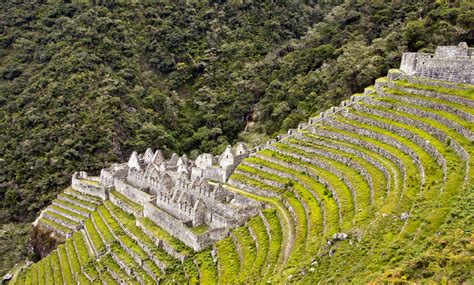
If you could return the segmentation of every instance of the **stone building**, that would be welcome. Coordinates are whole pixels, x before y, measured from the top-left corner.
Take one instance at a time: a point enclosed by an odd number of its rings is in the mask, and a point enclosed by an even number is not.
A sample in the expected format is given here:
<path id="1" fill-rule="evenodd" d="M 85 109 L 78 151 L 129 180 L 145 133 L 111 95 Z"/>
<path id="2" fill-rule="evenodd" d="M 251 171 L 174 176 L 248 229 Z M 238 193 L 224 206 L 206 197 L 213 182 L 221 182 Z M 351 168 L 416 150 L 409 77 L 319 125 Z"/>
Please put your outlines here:
<path id="1" fill-rule="evenodd" d="M 229 191 L 222 187 L 220 183 L 226 182 L 236 167 L 249 153 L 244 144 L 238 143 L 234 151 L 229 145 L 222 154 L 218 156 L 206 153 L 200 154 L 194 162 L 185 155 L 181 156 L 174 154 L 167 161 L 160 150 L 154 152 L 150 149 L 146 150 L 144 154 L 133 152 L 129 159 L 128 163 L 113 165 L 109 168 L 101 170 L 100 179 L 100 185 L 105 189 L 114 189 L 136 203 L 144 207 L 143 215 L 153 220 L 160 226 L 195 249 L 198 250 L 225 236 L 229 230 L 242 224 L 250 217 L 258 213 L 259 206 L 257 202 L 238 194 Z M 207 238 L 193 236 L 193 229 L 198 227 L 208 233 Z M 173 223 L 169 221 L 177 221 Z"/>
<path id="2" fill-rule="evenodd" d="M 474 60 L 473 56 L 474 52 L 474 48 L 469 48 L 465 41 L 456 46 L 438 46 L 434 54 L 422 53 L 403 53 L 400 70 L 411 76 L 417 76 L 449 81 L 474 84 Z"/>

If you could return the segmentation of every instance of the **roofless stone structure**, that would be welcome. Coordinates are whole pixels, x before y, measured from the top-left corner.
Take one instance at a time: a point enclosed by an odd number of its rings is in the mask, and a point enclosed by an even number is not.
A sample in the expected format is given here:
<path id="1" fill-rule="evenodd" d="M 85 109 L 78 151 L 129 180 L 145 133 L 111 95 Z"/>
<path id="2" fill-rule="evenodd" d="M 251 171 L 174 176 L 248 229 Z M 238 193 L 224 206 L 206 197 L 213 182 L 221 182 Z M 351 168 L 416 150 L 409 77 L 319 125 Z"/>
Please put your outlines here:
<path id="1" fill-rule="evenodd" d="M 416 76 L 463 83 L 474 83 L 474 48 L 469 48 L 465 41 L 455 46 L 438 46 L 434 54 L 422 53 L 403 53 L 400 70 L 411 76 Z"/>

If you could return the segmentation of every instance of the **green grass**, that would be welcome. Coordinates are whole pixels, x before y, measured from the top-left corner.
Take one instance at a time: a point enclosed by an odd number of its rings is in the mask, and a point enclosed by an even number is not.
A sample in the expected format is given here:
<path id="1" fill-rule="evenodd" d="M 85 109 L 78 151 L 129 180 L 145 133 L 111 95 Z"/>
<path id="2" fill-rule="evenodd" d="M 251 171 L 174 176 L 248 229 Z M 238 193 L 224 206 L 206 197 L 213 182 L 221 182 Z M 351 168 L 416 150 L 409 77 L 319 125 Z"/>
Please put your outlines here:
<path id="1" fill-rule="evenodd" d="M 57 197 L 63 197 L 70 200 L 75 201 L 80 204 L 87 207 L 94 208 L 98 205 L 95 204 L 85 200 L 79 199 L 77 197 L 70 195 L 66 193 L 62 193 Z"/>
<path id="2" fill-rule="evenodd" d="M 244 175 L 236 173 L 234 173 L 230 178 L 243 183 L 260 189 L 265 191 L 277 193 L 279 194 L 284 192 L 284 189 L 279 188 L 271 186 L 265 183 L 252 178 L 250 178 Z"/>
<path id="3" fill-rule="evenodd" d="M 269 158 L 276 159 L 289 164 L 304 166 L 316 176 L 324 177 L 325 180 L 332 185 L 338 195 L 341 215 L 343 220 L 341 226 L 345 228 L 348 228 L 352 226 L 352 220 L 354 217 L 355 207 L 353 198 L 351 192 L 345 183 L 336 175 L 326 170 L 292 157 L 270 150 L 265 150 L 259 153 Z"/>
<path id="4" fill-rule="evenodd" d="M 100 186 L 99 182 L 94 180 L 86 179 L 78 179 L 81 181 L 85 183 L 89 184 L 93 186 Z"/>
<path id="5" fill-rule="evenodd" d="M 64 191 L 68 194 L 71 193 L 76 195 L 69 195 L 74 196 L 81 197 L 78 199 L 85 200 L 90 200 L 94 201 L 94 203 L 98 204 L 102 204 L 102 199 L 98 197 L 82 193 L 78 191 L 77 191 L 71 187 L 69 187 Z"/>
<path id="6" fill-rule="evenodd" d="M 130 232 L 148 248 L 153 252 L 154 256 L 164 263 L 167 267 L 171 267 L 175 265 L 177 261 L 176 259 L 166 253 L 162 248 L 158 248 L 150 237 L 143 232 L 142 229 L 136 226 L 136 220 L 134 216 L 129 214 L 113 204 L 108 202 L 106 204 L 107 209 L 103 208 L 99 209 L 104 216 L 107 216 L 109 221 L 119 223 Z M 108 208 L 115 215 L 116 219 L 111 215 L 107 211 Z M 120 230 L 120 234 L 122 235 L 125 233 Z M 109 219 L 115 220 L 113 221 Z"/>
<path id="7" fill-rule="evenodd" d="M 84 220 L 85 218 L 83 216 L 71 211 L 64 208 L 60 207 L 56 205 L 49 205 L 48 208 L 56 210 L 66 214 L 75 218 L 79 220 Z"/>
<path id="8" fill-rule="evenodd" d="M 439 104 L 442 104 L 464 112 L 469 114 L 474 115 L 474 111 L 470 107 L 460 104 L 449 101 L 444 100 L 437 98 L 427 96 L 417 95 L 409 93 L 408 93 L 395 89 L 384 88 L 384 91 L 390 94 L 402 97 L 409 97 L 428 101 Z"/>
<path id="9" fill-rule="evenodd" d="M 280 244 L 279 247 L 281 251 L 275 259 L 271 259 L 271 261 L 278 261 L 277 265 L 279 269 L 283 269 L 287 261 L 291 245 L 290 242 L 295 236 L 295 229 L 293 223 L 292 225 L 291 216 L 288 210 L 283 203 L 279 199 L 259 196 L 245 191 L 225 183 L 224 187 L 229 190 L 243 195 L 258 201 L 264 202 L 268 203 L 273 206 L 272 210 L 276 212 L 277 219 L 280 224 L 278 226 L 281 236 L 275 237 L 270 241 L 278 242 Z M 266 263 L 270 267 L 272 267 L 272 272 L 275 264 L 271 263 Z M 262 270 L 262 274 L 268 271 L 268 266 Z M 274 249 L 276 247 L 272 248 L 270 245 L 270 249 Z"/>
<path id="10" fill-rule="evenodd" d="M 55 280 L 56 277 L 59 285 L 62 283 L 62 277 L 60 271 L 59 265 L 59 261 L 58 263 L 56 259 L 54 262 L 55 263 L 54 265 L 51 258 L 55 255 L 53 253 L 49 255 L 43 260 L 44 273 L 46 274 L 45 279 L 46 284 L 54 284 Z M 57 275 L 58 276 L 55 276 L 55 271 Z"/>
<path id="11" fill-rule="evenodd" d="M 136 203 L 129 199 L 118 191 L 114 191 L 109 194 L 114 196 L 123 202 L 133 209 L 138 212 L 143 212 L 143 206 L 140 205 Z"/>
<path id="12" fill-rule="evenodd" d="M 192 251 L 192 249 L 181 241 L 171 235 L 163 229 L 161 228 L 152 221 L 147 218 L 140 218 L 139 220 L 142 224 L 144 226 L 159 239 L 164 241 L 165 242 L 178 252 L 184 255 L 189 255 Z"/>
<path id="13" fill-rule="evenodd" d="M 63 276 L 62 273 L 63 267 L 60 261 L 57 250 L 55 250 L 51 252 L 50 256 L 51 256 L 50 260 L 51 266 L 53 272 L 54 280 L 55 284 L 62 284 L 67 280 L 63 280 Z"/>
<path id="14" fill-rule="evenodd" d="M 199 226 L 193 227 L 189 227 L 187 228 L 193 232 L 193 233 L 197 235 L 201 235 L 205 233 L 209 230 L 209 226 L 204 224 Z"/>
<path id="15" fill-rule="evenodd" d="M 200 284 L 217 284 L 218 282 L 218 273 L 216 265 L 213 260 L 209 250 L 208 250 L 198 253 L 194 258 L 194 260 L 199 270 L 200 274 Z"/>
<path id="16" fill-rule="evenodd" d="M 90 210 L 83 207 L 78 206 L 69 202 L 65 200 L 57 199 L 55 199 L 55 203 L 58 203 L 62 205 L 67 208 L 74 209 L 82 213 L 87 214 L 91 212 Z M 73 198 L 76 200 L 77 200 L 75 197 Z"/>
<path id="17" fill-rule="evenodd" d="M 105 251 L 105 245 L 99 234 L 95 228 L 91 220 L 86 220 L 84 223 L 84 227 L 87 232 L 88 233 L 92 243 L 97 252 L 100 252 L 98 253 Z"/>
<path id="18" fill-rule="evenodd" d="M 189 258 L 187 258 L 183 263 L 183 269 L 187 277 L 188 283 L 189 284 L 199 284 L 199 274 L 198 270 L 193 262 L 193 259 Z"/>
<path id="19" fill-rule="evenodd" d="M 66 250 L 65 245 L 59 245 L 57 249 L 58 255 L 61 265 L 61 271 L 63 275 L 63 279 L 64 283 L 69 284 L 75 284 L 70 265 L 68 257 Z"/>
<path id="20" fill-rule="evenodd" d="M 54 212 L 47 211 L 47 214 L 52 218 L 63 221 L 63 222 L 68 224 L 72 226 L 77 226 L 79 223 L 66 217 Z"/>
<path id="21" fill-rule="evenodd" d="M 309 227 L 305 209 L 300 201 L 292 194 L 292 193 L 288 192 L 284 194 L 286 200 L 293 210 L 296 218 L 296 231 L 294 243 L 290 256 L 287 263 L 287 273 L 283 273 L 286 275 L 292 274 L 306 254 L 311 254 L 311 252 L 307 252 L 307 248 L 308 228 Z"/>
<path id="22" fill-rule="evenodd" d="M 270 238 L 268 254 L 265 263 L 264 269 L 262 272 L 262 276 L 265 276 L 264 279 L 272 279 L 278 261 L 281 255 L 280 255 L 282 243 L 282 237 L 283 237 L 281 224 L 276 211 L 273 209 L 267 209 L 262 212 L 269 226 L 270 232 Z"/>
<path id="23" fill-rule="evenodd" d="M 430 142 L 443 156 L 446 159 L 447 163 L 453 171 L 448 175 L 448 179 L 444 188 L 449 189 L 456 189 L 460 186 L 463 175 L 462 166 L 459 170 L 460 160 L 453 151 L 446 147 L 445 143 L 439 141 L 429 134 L 424 131 L 411 127 L 401 123 L 389 121 L 390 123 L 406 129 L 408 128 Z M 424 225 L 429 227 L 432 231 L 439 227 L 446 214 L 447 208 L 443 208 L 438 206 L 436 211 L 432 211 L 430 216 L 423 215 L 424 219 L 429 221 Z M 434 120 L 426 118 L 423 118 L 423 122 L 428 124 L 447 134 L 449 134 L 451 138 L 455 139 L 463 144 L 468 146 L 469 144 L 466 139 L 465 139 L 457 133 L 449 128 Z M 404 113 L 394 111 L 386 108 L 378 107 L 373 107 L 387 112 L 405 116 L 414 120 L 419 120 L 419 117 Z M 439 195 L 433 194 L 429 195 L 429 192 L 425 192 L 424 195 L 425 201 L 429 199 L 437 199 Z M 385 119 L 377 117 L 380 121 Z"/>
<path id="24" fill-rule="evenodd" d="M 86 278 L 83 274 L 81 265 L 75 249 L 73 239 L 69 239 L 67 240 L 66 241 L 65 246 L 67 250 L 67 258 L 71 266 L 72 274 L 74 279 L 78 281 L 80 284 L 84 284 L 88 282 Z"/>
<path id="25" fill-rule="evenodd" d="M 386 196 L 387 188 L 387 180 L 383 172 L 369 162 L 356 155 L 345 153 L 336 149 L 310 143 L 302 140 L 290 139 L 289 142 L 296 145 L 300 145 L 311 149 L 315 149 L 343 157 L 351 160 L 358 163 L 362 167 L 367 170 L 372 181 L 374 196 L 374 201 L 375 203 Z M 350 169 L 354 172 L 355 170 Z"/>
<path id="26" fill-rule="evenodd" d="M 106 284 L 119 284 L 112 276 L 109 271 L 105 271 L 99 275 L 101 280 L 106 282 Z"/>
<path id="27" fill-rule="evenodd" d="M 218 275 L 220 284 L 233 284 L 237 283 L 238 279 L 237 278 L 239 274 L 240 268 L 240 259 L 232 239 L 229 237 L 216 242 L 215 246 L 217 250 Z"/>
<path id="28" fill-rule="evenodd" d="M 87 248 L 85 241 L 85 237 L 83 233 L 81 232 L 76 232 L 73 236 L 73 241 L 77 251 L 80 264 L 83 266 L 87 263 L 92 256 L 88 249 Z"/>
<path id="29" fill-rule="evenodd" d="M 49 219 L 45 217 L 42 217 L 39 221 L 39 222 L 52 227 L 59 230 L 60 231 L 67 234 L 72 232 L 71 229 L 68 228 L 61 225 L 56 222 Z"/>
<path id="30" fill-rule="evenodd" d="M 398 86 L 417 89 L 422 90 L 427 90 L 445 94 L 448 95 L 453 95 L 467 99 L 473 100 L 474 96 L 474 90 L 473 85 L 464 85 L 460 84 L 460 88 L 468 88 L 466 89 L 462 89 L 449 88 L 438 86 L 433 86 L 415 83 L 413 83 L 406 81 L 395 81 L 395 85 Z"/>
<path id="31" fill-rule="evenodd" d="M 250 275 L 252 268 L 252 266 L 256 258 L 256 253 L 257 251 L 255 243 L 247 227 L 240 227 L 233 231 L 233 235 L 237 243 L 240 250 L 242 256 L 239 273 L 239 282 L 246 283 L 245 281 L 246 277 Z"/>
<path id="32" fill-rule="evenodd" d="M 315 142 L 319 140 L 323 140 L 335 146 L 337 145 L 341 147 L 343 150 L 351 148 L 363 153 L 387 168 L 390 173 L 390 193 L 386 193 L 380 201 L 380 206 L 378 210 L 385 213 L 391 212 L 397 203 L 398 199 L 397 196 L 404 192 L 402 171 L 393 161 L 391 161 L 382 155 L 378 153 L 362 147 L 358 145 L 343 141 L 335 140 L 324 137 L 313 135 L 307 135 L 307 137 L 313 142 Z M 341 131 L 335 129 L 331 129 L 331 131 L 335 132 L 339 132 Z M 386 189 L 385 184 L 382 185 L 383 189 Z M 387 199 L 388 196 L 391 195 L 392 199 Z M 383 148 L 383 145 L 375 145 L 382 148 Z M 386 200 L 391 200 L 391 203 L 387 203 Z M 314 146 L 314 143 L 310 144 Z M 366 162 L 370 165 L 372 164 Z M 341 132 L 343 134 L 345 132 Z M 344 154 L 348 154 L 347 152 Z"/>
<path id="33" fill-rule="evenodd" d="M 309 158 L 316 158 L 330 165 L 335 168 L 349 179 L 352 185 L 355 189 L 355 195 L 357 203 L 357 211 L 355 221 L 356 223 L 364 220 L 368 218 L 372 208 L 371 201 L 371 191 L 368 184 L 364 178 L 355 170 L 339 162 L 322 157 L 305 151 L 287 144 L 279 143 L 275 145 L 276 147 L 287 152 L 294 153 Z"/>
<path id="34" fill-rule="evenodd" d="M 96 211 L 92 213 L 91 218 L 94 222 L 97 227 L 98 230 L 101 234 L 104 239 L 104 242 L 108 244 L 114 241 L 115 239 L 106 224 L 102 219 L 98 211 Z"/>
<path id="35" fill-rule="evenodd" d="M 257 216 L 248 221 L 248 225 L 254 234 L 256 238 L 256 250 L 255 259 L 251 268 L 248 268 L 249 272 L 246 276 L 248 281 L 252 283 L 257 282 L 261 277 L 262 269 L 266 261 L 268 255 L 270 238 L 266 231 L 265 225 L 261 217 Z"/>
<path id="36" fill-rule="evenodd" d="M 303 199 L 309 208 L 309 214 L 312 227 L 312 236 L 319 236 L 324 232 L 329 235 L 331 235 L 339 229 L 339 221 L 338 206 L 326 188 L 307 174 L 295 171 L 282 165 L 271 162 L 264 159 L 254 157 L 246 160 L 257 165 L 261 165 L 280 172 L 292 175 L 304 183 L 310 188 L 308 189 L 296 181 L 291 180 L 291 184 L 287 185 L 293 185 L 291 188 L 297 195 Z M 327 229 L 323 229 L 323 208 L 325 216 Z M 317 196 L 322 202 L 322 209 L 316 199 L 316 198 Z M 259 174 L 263 172 L 255 169 L 255 172 Z M 278 177 L 277 175 L 273 175 L 273 177 Z M 289 183 L 289 179 L 286 183 Z"/>
<path id="37" fill-rule="evenodd" d="M 132 281 L 133 279 L 124 271 L 121 268 L 115 261 L 111 256 L 112 255 L 108 254 L 101 258 L 101 263 L 102 261 L 105 267 L 106 267 L 113 272 L 120 278 L 123 280 L 128 281 Z"/>

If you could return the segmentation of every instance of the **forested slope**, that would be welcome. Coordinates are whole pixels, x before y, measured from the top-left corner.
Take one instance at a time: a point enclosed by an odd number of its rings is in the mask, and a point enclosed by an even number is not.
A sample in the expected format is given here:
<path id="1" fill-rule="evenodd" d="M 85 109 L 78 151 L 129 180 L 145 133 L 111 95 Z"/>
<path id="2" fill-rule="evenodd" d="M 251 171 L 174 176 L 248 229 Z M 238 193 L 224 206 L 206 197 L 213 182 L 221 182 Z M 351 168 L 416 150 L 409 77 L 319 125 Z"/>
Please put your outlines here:
<path id="1" fill-rule="evenodd" d="M 281 2 L 244 4 L 230 3 L 176 4 L 168 3 L 141 5 L 29 4 L 2 2 L 0 7 L 0 189 L 2 230 L 9 230 L 1 236 L 2 273 L 25 252 L 24 242 L 27 231 L 20 223 L 29 222 L 69 181 L 72 172 L 80 169 L 93 172 L 113 161 L 122 160 L 133 150 L 143 150 L 149 146 L 192 155 L 197 150 L 218 152 L 226 145 L 242 139 L 252 143 L 283 130 L 361 90 L 398 63 L 403 50 L 431 50 L 437 45 L 466 41 L 472 46 L 474 18 L 472 6 L 468 1 L 446 4 L 441 1 L 428 4 L 424 1 L 348 1 L 330 4 L 300 4 Z"/>

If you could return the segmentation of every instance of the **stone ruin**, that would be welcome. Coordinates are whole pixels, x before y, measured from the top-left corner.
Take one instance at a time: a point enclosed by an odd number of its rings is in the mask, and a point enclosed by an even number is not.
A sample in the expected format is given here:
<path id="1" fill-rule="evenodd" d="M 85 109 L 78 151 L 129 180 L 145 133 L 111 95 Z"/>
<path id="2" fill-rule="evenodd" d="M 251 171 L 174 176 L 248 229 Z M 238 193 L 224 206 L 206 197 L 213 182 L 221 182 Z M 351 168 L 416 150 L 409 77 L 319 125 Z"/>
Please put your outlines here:
<path id="1" fill-rule="evenodd" d="M 115 199 L 110 193 L 115 190 L 143 208 L 143 212 L 133 214 L 145 216 L 195 250 L 201 250 L 214 242 L 227 236 L 231 229 L 243 224 L 248 218 L 257 214 L 260 207 L 259 203 L 246 197 L 230 191 L 224 188 L 221 183 L 225 183 L 238 164 L 250 154 L 243 143 L 238 143 L 234 150 L 229 145 L 219 157 L 206 153 L 200 154 L 194 162 L 185 155 L 181 156 L 174 154 L 167 161 L 160 150 L 147 149 L 144 154 L 132 153 L 128 162 L 121 164 L 115 164 L 108 168 L 101 170 L 97 185 L 90 184 L 90 178 L 85 172 L 74 173 L 71 186 L 82 193 L 101 197 L 104 200 Z M 120 200 L 113 203 L 120 204 Z M 197 233 L 196 228 L 201 230 Z M 89 182 L 84 182 L 87 178 Z"/>
<path id="2" fill-rule="evenodd" d="M 416 76 L 462 83 L 467 83 L 474 84 L 474 60 L 473 56 L 474 52 L 474 48 L 469 48 L 465 41 L 455 46 L 438 46 L 434 54 L 422 53 L 403 53 L 400 69 L 401 71 L 410 76 Z"/>
<path id="3" fill-rule="evenodd" d="M 282 134 L 264 144 L 248 150 L 243 143 L 238 143 L 235 148 L 228 146 L 222 154 L 217 156 L 206 153 L 201 154 L 193 161 L 185 155 L 180 156 L 173 154 L 170 159 L 165 158 L 160 150 L 153 151 L 149 148 L 142 154 L 132 153 L 127 163 L 116 164 L 101 170 L 100 177 L 90 177 L 84 172 L 76 172 L 72 178 L 72 188 L 84 194 L 99 197 L 103 200 L 110 200 L 129 213 L 148 218 L 195 250 L 200 250 L 227 236 L 232 229 L 241 225 L 249 218 L 257 214 L 262 206 L 259 202 L 226 189 L 223 184 L 235 184 L 229 177 L 244 158 L 254 155 L 258 151 L 271 147 L 275 143 L 294 137 L 300 137 L 303 130 L 313 133 L 324 132 L 315 128 L 314 124 L 330 119 L 334 114 L 347 111 L 347 107 L 356 106 L 359 101 L 368 100 L 371 93 L 378 92 L 383 94 L 383 89 L 375 87 L 367 88 L 363 94 L 357 94 L 342 102 L 339 106 L 331 108 L 310 119 L 307 123 L 300 123 L 297 129 L 290 129 L 287 134 Z M 473 67 L 474 63 L 472 56 L 474 48 L 469 48 L 466 43 L 461 43 L 457 46 L 439 46 L 434 54 L 418 53 L 403 53 L 400 70 L 391 70 L 388 75 L 389 81 L 400 79 L 413 80 L 418 77 L 466 83 L 474 83 Z M 142 208 L 139 212 L 135 210 L 113 195 L 115 190 Z M 250 192 L 254 190 L 243 187 Z M 396 158 L 391 159 L 396 162 Z"/>

